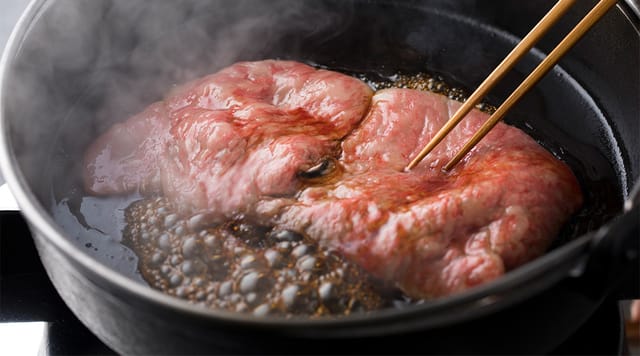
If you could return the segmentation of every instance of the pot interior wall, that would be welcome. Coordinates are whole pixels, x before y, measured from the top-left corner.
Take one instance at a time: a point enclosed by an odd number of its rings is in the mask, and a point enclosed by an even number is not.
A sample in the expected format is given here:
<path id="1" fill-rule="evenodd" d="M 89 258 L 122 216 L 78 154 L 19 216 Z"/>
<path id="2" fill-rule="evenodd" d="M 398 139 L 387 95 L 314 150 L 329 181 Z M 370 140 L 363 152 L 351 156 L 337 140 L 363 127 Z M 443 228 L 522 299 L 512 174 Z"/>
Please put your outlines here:
<path id="1" fill-rule="evenodd" d="M 112 124 L 121 121 L 161 98 L 174 85 L 210 73 L 236 61 L 272 58 L 299 60 L 342 71 L 384 77 L 400 73 L 430 72 L 439 74 L 455 85 L 472 91 L 551 5 L 553 1 L 522 2 L 486 0 L 393 2 L 389 1 L 212 1 L 165 0 L 142 3 L 125 0 L 102 0 L 90 1 L 60 0 L 44 2 L 12 54 L 4 87 L 5 118 L 20 171 L 40 201 L 83 252 L 137 280 L 135 256 L 118 242 L 126 198 L 97 199 L 84 196 L 79 179 L 82 153 L 90 141 Z M 511 112 L 508 121 L 531 134 L 550 150 L 569 163 L 578 175 L 587 196 L 587 207 L 563 233 L 568 238 L 597 227 L 618 213 L 631 181 L 638 180 L 640 147 L 637 140 L 639 104 L 638 35 L 617 8 L 546 78 Z M 538 62 L 542 52 L 534 51 L 512 71 L 488 99 L 498 104 Z M 559 38 L 571 24 L 567 19 L 549 38 Z M 578 18 L 591 1 L 581 2 L 570 17 Z M 540 48 L 549 49 L 548 39 Z"/>

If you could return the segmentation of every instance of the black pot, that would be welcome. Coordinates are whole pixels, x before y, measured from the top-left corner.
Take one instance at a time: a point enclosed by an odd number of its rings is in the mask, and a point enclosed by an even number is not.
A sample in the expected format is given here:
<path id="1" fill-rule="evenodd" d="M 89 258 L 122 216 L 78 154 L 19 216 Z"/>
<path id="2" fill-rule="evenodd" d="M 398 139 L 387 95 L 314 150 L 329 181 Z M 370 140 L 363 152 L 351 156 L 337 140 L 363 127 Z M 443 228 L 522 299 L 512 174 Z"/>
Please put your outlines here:
<path id="1" fill-rule="evenodd" d="M 526 130 L 571 165 L 578 175 L 586 196 L 586 206 L 567 226 L 558 242 L 546 255 L 489 284 L 458 295 L 406 308 L 338 319 L 312 320 L 263 319 L 199 308 L 149 288 L 136 277 L 134 257 L 116 241 L 96 231 L 95 226 L 113 230 L 118 210 L 126 200 L 85 198 L 79 179 L 79 163 L 82 152 L 98 133 L 159 98 L 171 85 L 206 74 L 239 60 L 279 58 L 311 62 L 337 70 L 380 75 L 429 71 L 472 91 L 555 2 L 551 1 L 446 0 L 416 1 L 332 0 L 316 1 L 215 1 L 163 0 L 143 3 L 125 0 L 57 1 L 35 0 L 23 16 L 2 60 L 3 77 L 0 98 L 0 162 L 2 171 L 32 229 L 40 257 L 58 292 L 81 321 L 109 346 L 123 354 L 267 352 L 314 353 L 405 353 L 543 353 L 551 350 L 581 325 L 606 298 L 638 296 L 639 194 L 630 192 L 640 175 L 640 47 L 639 18 L 632 1 L 619 3 L 510 114 L 509 122 Z M 582 0 L 491 94 L 489 101 L 498 104 L 595 2 Z M 86 249 L 88 242 L 100 248 Z M 86 215 L 94 204 L 98 210 Z"/>

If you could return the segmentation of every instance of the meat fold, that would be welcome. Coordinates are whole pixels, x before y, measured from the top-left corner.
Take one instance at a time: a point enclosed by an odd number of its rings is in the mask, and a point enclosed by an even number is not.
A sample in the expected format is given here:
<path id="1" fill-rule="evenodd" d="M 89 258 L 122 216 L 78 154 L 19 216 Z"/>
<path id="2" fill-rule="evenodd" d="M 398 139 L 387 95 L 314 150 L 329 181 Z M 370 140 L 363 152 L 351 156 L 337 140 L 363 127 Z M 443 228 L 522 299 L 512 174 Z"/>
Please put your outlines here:
<path id="1" fill-rule="evenodd" d="M 340 140 L 349 133 L 364 116 L 373 93 L 366 84 L 354 78 L 335 72 L 315 69 L 300 63 L 284 61 L 239 62 L 219 72 L 174 89 L 164 101 L 155 104 L 141 114 L 108 130 L 88 148 L 85 158 L 85 187 L 94 194 L 123 194 L 139 189 L 160 191 L 178 205 L 186 208 L 211 212 L 212 218 L 219 220 L 241 214 L 251 214 L 251 209 L 261 198 L 293 195 L 301 184 L 296 174 L 316 165 L 327 156 L 333 156 L 338 151 Z"/>
<path id="2" fill-rule="evenodd" d="M 579 186 L 571 170 L 519 129 L 499 123 L 452 172 L 444 174 L 442 168 L 488 117 L 475 110 L 411 173 L 403 169 L 461 104 L 440 95 L 406 89 L 385 89 L 374 94 L 366 84 L 352 77 L 287 61 L 240 62 L 219 72 L 174 89 L 165 100 L 104 133 L 86 152 L 84 177 L 87 190 L 95 194 L 124 194 L 138 189 L 160 191 L 173 204 L 190 213 L 205 212 L 216 223 L 240 216 L 280 229 L 298 231 L 355 262 L 376 277 L 393 283 L 414 299 L 445 296 L 494 280 L 508 271 L 544 253 L 568 217 L 583 203 Z"/>
<path id="3" fill-rule="evenodd" d="M 502 123 L 497 125 L 452 172 L 445 174 L 441 169 L 489 117 L 485 114 L 475 110 L 416 168 L 408 173 L 402 170 L 444 124 L 460 104 L 440 95 L 405 89 L 387 89 L 374 95 L 371 109 L 362 123 L 342 144 L 343 175 L 337 183 L 305 188 L 279 215 L 277 221 L 283 227 L 303 231 L 342 253 L 381 279 L 393 281 L 409 295 L 427 297 L 445 296 L 485 283 L 542 254 L 547 248 L 565 221 L 581 205 L 581 192 L 575 177 L 567 167 L 520 130 Z"/>

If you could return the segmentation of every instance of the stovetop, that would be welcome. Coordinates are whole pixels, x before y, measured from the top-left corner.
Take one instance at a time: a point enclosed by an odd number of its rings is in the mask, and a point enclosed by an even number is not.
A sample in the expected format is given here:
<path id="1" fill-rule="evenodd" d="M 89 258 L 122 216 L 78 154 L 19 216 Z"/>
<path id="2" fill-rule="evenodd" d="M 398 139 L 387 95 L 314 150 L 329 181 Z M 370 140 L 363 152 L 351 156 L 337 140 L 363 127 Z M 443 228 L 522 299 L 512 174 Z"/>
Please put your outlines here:
<path id="1" fill-rule="evenodd" d="M 26 225 L 18 212 L 0 212 L 0 354 L 30 354 L 37 355 L 61 354 L 70 355 L 112 355 L 116 353 L 104 344 L 82 325 L 62 301 L 49 280 L 41 264 Z M 561 345 L 554 353 L 560 355 L 608 354 L 606 355 L 629 354 L 624 337 L 624 322 L 618 301 L 612 301 L 604 304 L 583 327 Z M 0 9 L 0 48 L 4 48 L 10 32 L 20 14 L 26 7 L 28 0 L 3 0 Z M 11 204 L 7 202 L 7 189 L 0 175 L 0 210 Z"/>

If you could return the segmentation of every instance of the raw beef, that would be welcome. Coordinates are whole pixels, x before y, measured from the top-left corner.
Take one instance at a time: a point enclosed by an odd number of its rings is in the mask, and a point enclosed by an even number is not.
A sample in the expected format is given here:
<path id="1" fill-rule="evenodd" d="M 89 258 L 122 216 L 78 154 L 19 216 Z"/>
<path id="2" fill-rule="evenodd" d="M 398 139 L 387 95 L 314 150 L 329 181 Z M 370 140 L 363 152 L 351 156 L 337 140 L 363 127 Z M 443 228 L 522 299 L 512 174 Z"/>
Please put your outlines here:
<path id="1" fill-rule="evenodd" d="M 435 297 L 449 295 L 492 280 L 543 253 L 568 217 L 581 205 L 581 191 L 571 170 L 518 129 L 500 123 L 452 172 L 446 174 L 440 169 L 488 117 L 475 110 L 411 173 L 403 169 L 460 105 L 440 95 L 405 89 L 387 89 L 374 94 L 364 83 L 354 78 L 292 62 L 266 61 L 239 64 L 174 90 L 165 101 L 152 105 L 147 111 L 109 130 L 89 148 L 86 158 L 85 182 L 88 190 L 97 194 L 127 193 L 135 189 L 160 190 L 170 201 L 188 211 L 208 212 L 214 222 L 241 216 L 280 228 L 302 232 L 326 247 L 340 253 L 379 278 L 393 282 L 411 297 Z"/>
<path id="2" fill-rule="evenodd" d="M 279 225 L 306 233 L 347 256 L 378 277 L 394 281 L 408 294 L 430 297 L 448 295 L 489 281 L 543 253 L 568 217 L 581 205 L 581 193 L 575 177 L 568 168 L 521 131 L 502 123 L 497 126 L 452 173 L 442 174 L 442 168 L 488 117 L 475 110 L 413 171 L 406 173 L 402 170 L 460 105 L 440 95 L 404 89 L 391 89 L 379 92 L 374 96 L 371 110 L 361 125 L 343 142 L 343 173 L 338 183 L 305 188 L 278 218 Z"/>
<path id="3" fill-rule="evenodd" d="M 107 131 L 89 148 L 85 158 L 85 184 L 90 192 L 98 194 L 128 193 L 137 189 L 160 190 L 180 206 L 212 212 L 212 217 L 218 220 L 238 214 L 249 214 L 258 201 L 266 197 L 292 195 L 301 187 L 297 174 L 316 165 L 326 156 L 336 155 L 340 142 L 353 129 L 366 113 L 372 94 L 371 88 L 359 80 L 336 72 L 315 69 L 301 63 L 281 61 L 263 61 L 236 64 L 215 74 L 185 85 L 173 91 L 164 102 L 156 103 L 143 113 Z"/>

